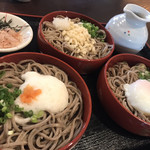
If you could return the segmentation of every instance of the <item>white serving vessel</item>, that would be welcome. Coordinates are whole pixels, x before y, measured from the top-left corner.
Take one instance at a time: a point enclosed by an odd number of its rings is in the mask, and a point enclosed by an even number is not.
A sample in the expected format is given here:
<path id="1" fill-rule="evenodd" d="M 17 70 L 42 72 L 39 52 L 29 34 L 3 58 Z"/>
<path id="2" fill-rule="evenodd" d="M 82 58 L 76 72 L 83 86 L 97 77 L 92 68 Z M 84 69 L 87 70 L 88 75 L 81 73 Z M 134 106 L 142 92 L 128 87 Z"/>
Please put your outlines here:
<path id="1" fill-rule="evenodd" d="M 0 53 L 4 53 L 17 51 L 25 47 L 32 41 L 33 35 L 33 31 L 31 27 L 26 21 L 19 17 L 15 15 L 7 13 L 0 12 L 0 19 L 4 17 L 6 18 L 4 19 L 8 22 L 11 18 L 12 20 L 11 27 L 15 27 L 16 25 L 21 26 L 22 26 L 22 30 L 21 28 L 20 33 L 22 37 L 23 38 L 21 42 L 18 46 L 10 48 L 0 48 Z"/>
<path id="2" fill-rule="evenodd" d="M 123 8 L 124 13 L 117 15 L 110 19 L 108 23 L 106 24 L 106 28 L 111 34 L 114 40 L 116 47 L 116 51 L 120 52 L 121 53 L 133 53 L 135 54 L 142 50 L 146 43 L 148 39 L 148 32 L 146 24 L 148 22 L 150 22 L 150 12 L 143 8 L 143 7 L 133 4 L 128 4 Z"/>

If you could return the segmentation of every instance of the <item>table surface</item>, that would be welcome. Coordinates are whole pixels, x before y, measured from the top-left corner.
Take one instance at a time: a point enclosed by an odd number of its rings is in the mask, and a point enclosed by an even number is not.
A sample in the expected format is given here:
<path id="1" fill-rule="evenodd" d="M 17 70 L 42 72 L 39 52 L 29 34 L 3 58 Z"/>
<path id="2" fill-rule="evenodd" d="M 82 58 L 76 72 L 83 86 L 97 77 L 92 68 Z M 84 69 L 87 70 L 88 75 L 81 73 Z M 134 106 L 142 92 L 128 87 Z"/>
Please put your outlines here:
<path id="1" fill-rule="evenodd" d="M 60 10 L 64 10 L 73 11 L 77 12 L 82 13 L 95 19 L 100 22 L 108 22 L 110 18 L 112 18 L 114 15 L 122 13 L 123 11 L 124 6 L 128 3 L 132 3 L 137 4 L 145 8 L 149 11 L 150 11 L 150 0 L 32 0 L 29 2 L 19 2 L 16 0 L 0 0 L 0 11 L 7 12 L 12 12 L 36 15 L 42 15 L 42 16 L 50 12 Z M 149 32 L 150 34 L 150 23 L 147 24 Z M 150 37 L 149 35 L 148 42 L 150 45 Z"/>
<path id="2" fill-rule="evenodd" d="M 19 13 L 21 14 L 38 15 L 39 18 L 22 16 L 22 18 L 29 22 L 29 23 L 33 28 L 35 35 L 37 31 L 39 21 L 40 21 L 40 17 L 50 12 L 60 10 L 67 10 L 82 13 L 93 18 L 98 21 L 106 23 L 115 15 L 119 14 L 123 12 L 123 7 L 128 3 L 132 3 L 137 4 L 145 8 L 150 12 L 150 0 L 31 0 L 31 2 L 24 3 L 18 2 L 15 0 L 0 0 L 0 11 L 5 12 Z M 145 137 L 141 137 L 128 132 L 120 127 L 114 122 L 111 119 L 103 109 L 99 103 L 96 91 L 96 82 L 98 73 L 97 73 L 86 76 L 82 76 L 86 82 L 88 86 L 91 93 L 92 99 L 93 110 L 90 122 L 88 127 L 85 133 L 82 138 L 73 150 L 104 150 L 150 150 L 150 138 Z M 29 46 L 21 51 L 38 51 L 37 41 L 36 40 L 36 36 L 34 36 L 33 40 Z M 150 59 L 150 51 L 146 50 L 139 54 Z M 146 25 L 148 26 L 149 34 L 150 32 L 150 22 Z M 150 35 L 147 43 L 150 44 Z M 5 54 L 0 54 L 1 56 Z"/>

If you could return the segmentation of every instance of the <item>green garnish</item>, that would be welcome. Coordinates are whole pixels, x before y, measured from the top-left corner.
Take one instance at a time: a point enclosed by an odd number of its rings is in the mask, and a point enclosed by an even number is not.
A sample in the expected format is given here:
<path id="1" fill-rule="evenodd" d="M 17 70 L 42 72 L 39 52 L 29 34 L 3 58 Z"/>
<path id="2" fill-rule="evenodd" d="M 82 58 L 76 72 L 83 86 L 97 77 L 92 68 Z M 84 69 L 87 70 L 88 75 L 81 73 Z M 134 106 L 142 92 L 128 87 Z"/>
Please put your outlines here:
<path id="1" fill-rule="evenodd" d="M 39 111 L 37 114 L 37 118 L 39 119 L 40 118 L 44 115 L 44 112 L 43 111 Z"/>
<path id="2" fill-rule="evenodd" d="M 2 30 L 6 28 L 8 28 L 12 29 L 17 32 L 19 32 L 23 27 L 27 27 L 30 25 L 22 26 L 18 26 L 18 25 L 14 27 L 11 26 L 11 24 L 13 20 L 11 19 L 7 21 L 5 16 L 1 18 L 0 21 L 0 30 Z"/>
<path id="3" fill-rule="evenodd" d="M 6 85 L 7 88 L 12 88 L 14 86 L 10 83 L 9 83 L 7 84 Z"/>
<path id="4" fill-rule="evenodd" d="M 43 116 L 44 112 L 42 111 L 37 112 L 39 113 L 34 114 L 32 110 L 26 111 L 24 111 L 24 109 L 19 107 L 18 105 L 15 105 L 15 110 L 14 108 L 15 112 L 19 112 L 22 113 L 23 117 L 27 118 L 30 117 L 31 118 L 31 122 L 33 123 L 37 123 L 39 118 L 41 118 Z"/>
<path id="5" fill-rule="evenodd" d="M 33 115 L 31 118 L 32 123 L 37 123 L 38 121 L 38 120 L 36 116 L 37 115 Z"/>
<path id="6" fill-rule="evenodd" d="M 7 118 L 12 118 L 12 114 L 10 113 L 8 113 L 6 114 Z"/>
<path id="7" fill-rule="evenodd" d="M 18 106 L 20 105 L 15 105 L 14 110 L 16 112 L 21 112 L 25 109 Z"/>
<path id="8" fill-rule="evenodd" d="M 33 111 L 31 110 L 27 111 L 24 111 L 23 113 L 24 117 L 28 118 L 26 117 L 32 117 L 33 115 Z"/>
<path id="9" fill-rule="evenodd" d="M 140 72 L 139 75 L 139 79 L 143 79 L 150 80 L 150 71 L 146 70 L 145 72 Z"/>
<path id="10" fill-rule="evenodd" d="M 5 17 L 2 17 L 0 20 L 0 29 L 7 28 L 5 27 L 10 27 L 11 22 L 12 24 L 12 19 L 11 19 L 7 22 Z"/>
<path id="11" fill-rule="evenodd" d="M 37 123 L 39 118 L 41 118 L 43 116 L 44 112 L 43 111 L 39 111 L 36 115 L 35 113 L 31 118 L 31 120 L 33 123 Z"/>
<path id="12" fill-rule="evenodd" d="M 15 112 L 22 113 L 23 117 L 27 118 L 30 117 L 31 117 L 31 121 L 34 123 L 37 123 L 39 118 L 41 118 L 42 117 L 44 113 L 43 111 L 39 111 L 38 113 L 34 114 L 32 110 L 26 111 L 23 110 L 25 109 L 18 106 L 20 105 L 15 105 L 15 99 L 21 94 L 21 90 L 20 90 L 16 88 L 15 88 L 12 93 L 11 91 L 10 93 L 9 88 L 11 88 L 14 86 L 11 84 L 7 84 L 7 88 L 5 88 L 1 86 L 0 87 L 0 124 L 4 124 L 8 118 L 9 119 L 12 118 L 11 110 L 12 111 L 14 110 Z"/>
<path id="13" fill-rule="evenodd" d="M 101 32 L 101 31 L 98 26 L 95 26 L 94 24 L 84 21 L 82 21 L 83 25 L 83 27 L 85 27 L 88 31 L 88 32 L 91 36 L 93 38 L 99 38 L 100 40 L 100 41 L 104 42 L 104 40 L 106 36 L 105 32 Z"/>
<path id="14" fill-rule="evenodd" d="M 0 88 L 0 124 L 5 123 L 7 119 L 13 118 L 12 117 L 11 111 L 14 110 L 15 106 L 14 102 L 16 98 L 20 95 L 21 91 L 19 89 L 15 88 L 13 92 L 10 92 L 8 88 L 3 88 L 1 85 Z"/>
<path id="15" fill-rule="evenodd" d="M 5 105 L 2 109 L 2 112 L 7 112 L 7 107 Z"/>
<path id="16" fill-rule="evenodd" d="M 14 97 L 18 97 L 21 93 L 21 90 L 16 88 L 15 88 L 13 93 Z"/>

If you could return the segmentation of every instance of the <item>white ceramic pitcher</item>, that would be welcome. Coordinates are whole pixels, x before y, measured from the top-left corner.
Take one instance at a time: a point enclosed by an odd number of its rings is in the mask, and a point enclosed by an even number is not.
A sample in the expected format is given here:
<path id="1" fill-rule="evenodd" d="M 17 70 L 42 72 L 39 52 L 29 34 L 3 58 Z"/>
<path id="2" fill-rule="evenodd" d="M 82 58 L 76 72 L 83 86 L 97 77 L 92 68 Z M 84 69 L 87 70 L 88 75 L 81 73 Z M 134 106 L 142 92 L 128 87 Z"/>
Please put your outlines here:
<path id="1" fill-rule="evenodd" d="M 117 15 L 110 19 L 108 23 L 106 24 L 106 28 L 111 34 L 114 39 L 114 41 L 116 45 L 116 51 L 117 51 L 121 53 L 137 53 L 141 50 L 142 50 L 146 43 L 148 39 L 148 32 L 146 24 L 148 22 L 150 22 L 150 12 L 143 8 L 143 7 L 133 4 L 128 4 L 123 8 L 124 13 L 122 14 Z"/>

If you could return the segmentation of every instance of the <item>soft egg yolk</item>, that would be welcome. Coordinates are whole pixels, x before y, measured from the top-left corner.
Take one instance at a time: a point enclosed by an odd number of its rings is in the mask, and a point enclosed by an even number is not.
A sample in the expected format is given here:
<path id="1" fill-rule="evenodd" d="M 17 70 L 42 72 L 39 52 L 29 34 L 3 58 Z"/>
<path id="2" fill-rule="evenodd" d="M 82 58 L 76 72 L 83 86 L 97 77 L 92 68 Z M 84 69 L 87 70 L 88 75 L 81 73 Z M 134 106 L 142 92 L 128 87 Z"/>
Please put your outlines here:
<path id="1" fill-rule="evenodd" d="M 39 89 L 34 89 L 32 86 L 28 85 L 24 88 L 23 92 L 20 96 L 22 102 L 25 103 L 29 104 L 34 100 L 36 100 L 36 97 L 42 93 L 43 92 Z"/>

